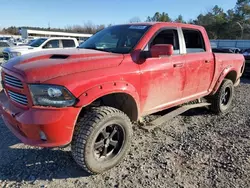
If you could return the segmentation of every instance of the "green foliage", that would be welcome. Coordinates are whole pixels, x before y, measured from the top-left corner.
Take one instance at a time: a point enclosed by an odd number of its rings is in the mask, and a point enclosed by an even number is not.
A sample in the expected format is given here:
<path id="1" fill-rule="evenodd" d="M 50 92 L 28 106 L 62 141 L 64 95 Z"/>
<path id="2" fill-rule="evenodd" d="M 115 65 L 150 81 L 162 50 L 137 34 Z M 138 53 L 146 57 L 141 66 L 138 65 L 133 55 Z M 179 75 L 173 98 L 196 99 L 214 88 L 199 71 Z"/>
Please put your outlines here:
<path id="1" fill-rule="evenodd" d="M 170 22 L 171 20 L 171 19 L 167 13 L 163 12 L 162 13 L 156 12 L 153 17 L 148 16 L 148 17 L 146 21 L 149 22 Z"/>
<path id="2" fill-rule="evenodd" d="M 175 21 L 175 22 L 182 23 L 186 23 L 184 20 L 182 15 L 179 15 Z"/>
<path id="3" fill-rule="evenodd" d="M 210 38 L 213 39 L 250 39 L 250 0 L 237 0 L 235 7 L 225 12 L 222 8 L 216 5 L 209 11 L 205 14 L 201 14 L 197 16 L 197 18 L 193 20 L 189 20 L 185 22 L 181 14 L 174 20 L 175 22 L 186 23 L 194 24 L 204 26 L 206 29 Z M 163 13 L 156 12 L 153 17 L 148 17 L 146 21 L 169 21 L 173 20 L 164 11 Z M 166 17 L 168 19 L 162 19 Z"/>

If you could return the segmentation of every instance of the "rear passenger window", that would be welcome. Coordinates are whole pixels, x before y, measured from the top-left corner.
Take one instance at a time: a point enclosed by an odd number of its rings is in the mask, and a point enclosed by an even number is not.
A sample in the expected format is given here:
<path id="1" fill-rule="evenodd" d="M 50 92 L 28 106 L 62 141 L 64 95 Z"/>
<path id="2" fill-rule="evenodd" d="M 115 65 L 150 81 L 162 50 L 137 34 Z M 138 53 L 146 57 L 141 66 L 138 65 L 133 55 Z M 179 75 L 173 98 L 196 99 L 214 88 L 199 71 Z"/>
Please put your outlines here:
<path id="1" fill-rule="evenodd" d="M 62 40 L 63 48 L 67 48 L 76 47 L 75 44 L 74 40 L 68 40 L 64 39 L 66 40 Z"/>
<path id="2" fill-rule="evenodd" d="M 201 32 L 197 30 L 187 29 L 183 29 L 184 39 L 185 39 L 186 49 L 187 53 L 194 53 L 205 52 L 205 45 Z"/>

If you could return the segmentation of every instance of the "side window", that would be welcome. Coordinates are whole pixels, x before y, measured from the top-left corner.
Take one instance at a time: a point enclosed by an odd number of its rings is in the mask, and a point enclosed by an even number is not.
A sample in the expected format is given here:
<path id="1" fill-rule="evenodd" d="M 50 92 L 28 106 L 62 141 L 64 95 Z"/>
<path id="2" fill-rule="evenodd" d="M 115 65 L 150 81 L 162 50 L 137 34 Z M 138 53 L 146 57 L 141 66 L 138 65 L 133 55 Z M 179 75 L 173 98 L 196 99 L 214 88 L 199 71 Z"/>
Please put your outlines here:
<path id="1" fill-rule="evenodd" d="M 44 48 L 59 48 L 59 40 L 52 40 L 48 41 L 45 45 Z"/>
<path id="2" fill-rule="evenodd" d="M 205 46 L 205 45 L 201 32 L 197 30 L 187 29 L 183 29 L 183 33 L 186 46 L 186 49 L 187 53 L 195 53 L 204 52 L 206 51 Z"/>
<path id="3" fill-rule="evenodd" d="M 74 40 L 69 40 L 66 39 L 62 40 L 62 42 L 63 48 L 67 48 L 76 47 Z"/>
<path id="4" fill-rule="evenodd" d="M 161 44 L 169 44 L 173 45 L 174 49 L 174 54 L 180 54 L 180 52 L 179 39 L 177 30 L 173 29 L 169 29 L 161 31 L 153 38 L 153 39 L 149 44 L 149 49 L 152 45 Z"/>
<path id="5" fill-rule="evenodd" d="M 0 42 L 0 47 L 9 47 L 9 45 L 8 44 L 4 42 Z"/>

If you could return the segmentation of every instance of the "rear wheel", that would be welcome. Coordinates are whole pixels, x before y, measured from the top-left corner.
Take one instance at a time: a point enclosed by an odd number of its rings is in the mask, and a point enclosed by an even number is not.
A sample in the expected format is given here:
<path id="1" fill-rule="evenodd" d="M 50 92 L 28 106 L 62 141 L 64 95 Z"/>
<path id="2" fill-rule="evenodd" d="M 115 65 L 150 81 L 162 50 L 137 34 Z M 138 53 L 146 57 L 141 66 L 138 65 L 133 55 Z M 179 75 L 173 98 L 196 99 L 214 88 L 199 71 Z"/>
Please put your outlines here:
<path id="1" fill-rule="evenodd" d="M 108 107 L 99 107 L 95 108 L 92 108 L 78 121 L 72 142 L 72 153 L 73 157 L 77 163 L 79 165 L 86 171 L 92 174 L 102 173 L 103 172 L 110 169 L 118 164 L 123 158 L 126 154 L 129 148 L 130 144 L 130 139 L 132 131 L 131 127 L 132 127 L 130 120 L 124 113 L 114 108 Z"/>
<path id="2" fill-rule="evenodd" d="M 227 79 L 224 79 L 220 87 L 216 93 L 212 96 L 211 95 L 208 99 L 211 104 L 210 109 L 214 112 L 218 114 L 225 113 L 226 113 L 231 110 L 232 104 L 234 93 L 234 85 L 232 81 Z"/>

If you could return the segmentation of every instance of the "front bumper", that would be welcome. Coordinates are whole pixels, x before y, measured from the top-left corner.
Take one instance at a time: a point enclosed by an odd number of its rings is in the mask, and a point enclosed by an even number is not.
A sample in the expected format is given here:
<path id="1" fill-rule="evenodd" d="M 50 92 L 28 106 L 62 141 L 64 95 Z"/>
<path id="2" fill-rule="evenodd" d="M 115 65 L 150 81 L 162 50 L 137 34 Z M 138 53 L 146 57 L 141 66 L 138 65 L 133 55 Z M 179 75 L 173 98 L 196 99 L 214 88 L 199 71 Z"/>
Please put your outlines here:
<path id="1" fill-rule="evenodd" d="M 74 128 L 78 115 L 80 111 L 80 108 L 75 108 L 71 107 L 65 108 L 36 108 L 30 108 L 25 110 L 14 105 L 8 98 L 3 89 L 0 93 L 0 112 L 3 120 L 6 125 L 16 137 L 20 139 L 24 144 L 35 146 L 44 147 L 55 147 L 62 146 L 66 145 L 70 143 L 72 139 Z M 47 140 L 41 139 L 41 131 L 45 134 Z"/>

